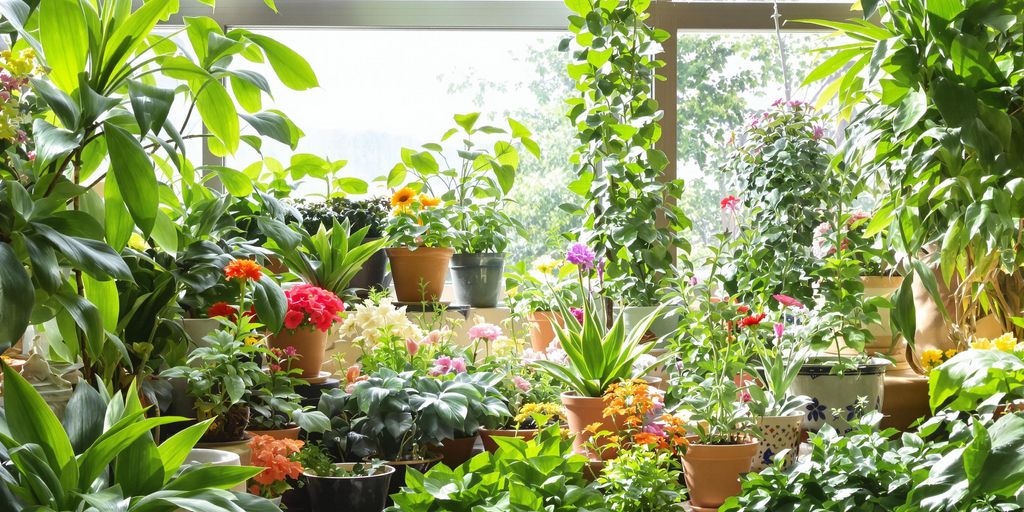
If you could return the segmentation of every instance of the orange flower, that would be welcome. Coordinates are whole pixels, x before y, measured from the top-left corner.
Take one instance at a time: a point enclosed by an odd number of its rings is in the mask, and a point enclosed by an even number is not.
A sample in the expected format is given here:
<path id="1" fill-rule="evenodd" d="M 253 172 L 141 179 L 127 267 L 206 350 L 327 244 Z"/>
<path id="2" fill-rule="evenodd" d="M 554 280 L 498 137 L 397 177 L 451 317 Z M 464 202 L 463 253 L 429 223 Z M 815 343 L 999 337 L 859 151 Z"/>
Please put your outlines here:
<path id="1" fill-rule="evenodd" d="M 418 201 L 424 208 L 435 207 L 440 205 L 441 201 L 439 198 L 428 196 L 424 194 L 420 194 L 418 197 Z"/>
<path id="2" fill-rule="evenodd" d="M 265 468 L 263 472 L 252 478 L 256 483 L 264 486 L 273 484 L 287 479 L 296 479 L 302 474 L 303 468 L 299 462 L 291 460 L 291 455 L 300 451 L 303 445 L 303 441 L 288 439 L 275 439 L 271 436 L 257 435 L 250 442 L 250 447 L 252 454 L 251 465 Z"/>
<path id="3" fill-rule="evenodd" d="M 402 207 L 410 205 L 416 197 L 416 192 L 407 186 L 393 193 L 390 203 L 392 207 Z"/>
<path id="4" fill-rule="evenodd" d="M 254 261 L 249 259 L 236 259 L 231 262 L 225 267 L 224 272 L 227 279 L 235 279 L 259 281 L 262 277 L 262 267 Z"/>

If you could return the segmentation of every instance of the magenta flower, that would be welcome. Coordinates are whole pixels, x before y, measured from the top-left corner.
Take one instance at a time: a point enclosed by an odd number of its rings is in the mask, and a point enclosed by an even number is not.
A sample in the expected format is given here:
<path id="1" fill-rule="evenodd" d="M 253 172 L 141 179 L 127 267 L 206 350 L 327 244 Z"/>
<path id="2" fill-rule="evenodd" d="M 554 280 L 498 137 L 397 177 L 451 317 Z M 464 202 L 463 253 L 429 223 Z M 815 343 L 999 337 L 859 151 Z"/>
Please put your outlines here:
<path id="1" fill-rule="evenodd" d="M 585 244 L 577 242 L 572 245 L 567 252 L 566 259 L 568 262 L 576 265 L 583 269 L 589 270 L 594 268 L 595 253 L 589 248 Z"/>
<path id="2" fill-rule="evenodd" d="M 824 129 L 823 127 L 819 125 L 815 125 L 813 129 L 813 132 L 812 137 L 814 140 L 818 140 L 822 138 L 824 134 Z"/>
<path id="3" fill-rule="evenodd" d="M 792 297 L 782 294 L 776 294 L 772 297 L 784 306 L 791 307 L 797 309 L 804 309 L 805 305 L 796 299 Z"/>
<path id="4" fill-rule="evenodd" d="M 584 311 L 579 308 L 571 307 L 570 310 L 571 314 L 575 317 L 578 322 L 582 324 L 584 320 Z"/>
<path id="5" fill-rule="evenodd" d="M 461 357 L 453 358 L 451 366 L 451 371 L 455 373 L 465 373 L 467 370 L 465 359 Z"/>
<path id="6" fill-rule="evenodd" d="M 784 324 L 780 323 L 775 323 L 773 327 L 775 336 L 777 339 L 781 339 L 783 335 L 784 331 Z"/>

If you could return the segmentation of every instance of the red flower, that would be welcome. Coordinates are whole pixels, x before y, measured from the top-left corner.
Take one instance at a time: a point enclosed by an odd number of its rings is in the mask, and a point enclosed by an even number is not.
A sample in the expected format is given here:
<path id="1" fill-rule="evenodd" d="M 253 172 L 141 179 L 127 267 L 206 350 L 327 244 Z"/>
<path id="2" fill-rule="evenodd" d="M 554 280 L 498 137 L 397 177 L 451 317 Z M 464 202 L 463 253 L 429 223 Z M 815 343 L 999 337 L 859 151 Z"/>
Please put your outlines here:
<path id="1" fill-rule="evenodd" d="M 224 272 L 227 279 L 235 279 L 259 281 L 262 277 L 262 267 L 254 261 L 249 259 L 237 259 L 232 261 L 225 267 Z"/>
<path id="2" fill-rule="evenodd" d="M 721 208 L 724 209 L 734 211 L 739 207 L 740 200 L 731 194 L 720 201 Z"/>
<path id="3" fill-rule="evenodd" d="M 286 329 L 292 330 L 304 325 L 311 325 L 321 331 L 327 332 L 335 322 L 341 321 L 340 314 L 345 310 L 345 305 L 334 293 L 312 285 L 303 284 L 292 287 L 285 292 L 288 302 L 288 310 L 285 317 L 284 325 Z"/>
<path id="4" fill-rule="evenodd" d="M 786 295 L 780 294 L 776 294 L 772 297 L 783 305 L 787 307 L 791 307 L 799 309 L 804 309 L 806 306 L 796 299 Z"/>
<path id="5" fill-rule="evenodd" d="M 292 330 L 298 328 L 302 323 L 306 316 L 300 311 L 296 310 L 289 310 L 286 314 L 284 320 L 284 324 L 285 328 Z"/>
<path id="6" fill-rule="evenodd" d="M 744 314 L 749 313 L 750 309 L 748 306 L 744 305 L 738 305 L 737 310 L 740 314 Z"/>
<path id="7" fill-rule="evenodd" d="M 210 318 L 219 317 L 224 317 L 233 320 L 238 310 L 224 301 L 214 303 L 210 306 L 207 312 L 207 316 Z"/>
<path id="8" fill-rule="evenodd" d="M 740 327 L 748 327 L 760 324 L 762 320 L 766 317 L 766 313 L 758 313 L 760 314 L 752 315 L 742 318 L 739 323 Z"/>

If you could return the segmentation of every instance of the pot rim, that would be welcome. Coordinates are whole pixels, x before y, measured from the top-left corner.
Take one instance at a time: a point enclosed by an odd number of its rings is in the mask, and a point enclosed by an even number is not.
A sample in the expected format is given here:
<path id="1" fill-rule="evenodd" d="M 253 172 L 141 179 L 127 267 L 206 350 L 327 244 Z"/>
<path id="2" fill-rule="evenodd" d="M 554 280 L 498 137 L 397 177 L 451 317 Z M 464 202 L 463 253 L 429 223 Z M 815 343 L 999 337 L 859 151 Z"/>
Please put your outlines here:
<path id="1" fill-rule="evenodd" d="M 836 364 L 836 356 L 813 356 L 808 358 L 799 370 L 799 375 L 811 375 L 815 376 L 832 375 L 831 370 Z M 842 375 L 835 374 L 836 377 L 854 376 L 861 375 L 873 375 L 884 374 L 886 369 L 894 364 L 885 358 L 872 357 L 865 363 L 858 364 L 856 368 L 849 369 Z"/>
<path id="2" fill-rule="evenodd" d="M 758 416 L 758 419 L 781 419 L 802 418 L 806 413 L 799 411 L 795 411 L 787 415 L 770 415 Z"/>
<path id="3" fill-rule="evenodd" d="M 506 253 L 504 252 L 455 252 L 453 256 L 476 256 L 499 257 L 505 257 Z"/>
<path id="4" fill-rule="evenodd" d="M 406 466 L 413 465 L 434 463 L 439 461 L 443 459 L 443 455 L 435 454 L 427 459 L 401 460 L 392 460 L 386 461 L 386 464 L 392 466 Z"/>
<path id="5" fill-rule="evenodd" d="M 574 391 L 565 391 L 560 394 L 560 397 L 564 398 L 568 398 L 576 400 L 582 400 L 580 399 L 591 400 L 601 400 L 603 403 L 603 397 L 597 397 L 581 396 L 578 392 Z"/>
<path id="6" fill-rule="evenodd" d="M 373 475 L 349 476 L 323 476 L 312 474 L 304 470 L 302 474 L 308 478 L 331 480 L 349 480 L 370 479 L 377 478 L 393 474 L 397 469 L 388 463 L 381 467 L 382 472 L 371 474 Z M 353 466 L 358 463 L 335 463 L 334 466 Z"/>
<path id="7" fill-rule="evenodd" d="M 535 433 L 539 432 L 539 429 L 491 429 L 481 428 L 480 433 L 483 434 L 485 433 L 489 435 L 495 433 Z"/>
<path id="8" fill-rule="evenodd" d="M 407 246 L 393 246 L 384 248 L 387 252 L 394 251 L 404 251 L 410 253 L 414 253 L 418 251 L 423 250 L 431 252 L 436 251 L 450 252 L 450 253 L 454 254 L 455 250 L 451 247 L 433 247 L 417 246 L 413 247 Z"/>

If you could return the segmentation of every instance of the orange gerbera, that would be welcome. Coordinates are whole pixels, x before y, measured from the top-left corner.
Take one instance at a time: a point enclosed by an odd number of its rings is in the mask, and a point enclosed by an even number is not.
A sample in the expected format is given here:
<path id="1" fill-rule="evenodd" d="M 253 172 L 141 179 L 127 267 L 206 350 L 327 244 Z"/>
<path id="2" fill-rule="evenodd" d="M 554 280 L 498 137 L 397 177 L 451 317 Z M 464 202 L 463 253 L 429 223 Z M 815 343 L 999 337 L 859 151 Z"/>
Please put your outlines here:
<path id="1" fill-rule="evenodd" d="M 419 202 L 424 208 L 435 207 L 441 204 L 441 199 L 423 194 L 419 194 L 418 199 Z"/>
<path id="2" fill-rule="evenodd" d="M 256 281 L 262 279 L 262 267 L 254 261 L 249 259 L 236 259 L 229 263 L 224 270 L 225 276 L 229 279 L 251 280 Z"/>
<path id="3" fill-rule="evenodd" d="M 392 207 L 402 207 L 410 205 L 416 197 L 416 192 L 407 186 L 393 193 L 390 203 Z"/>

